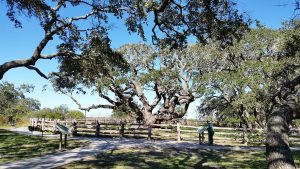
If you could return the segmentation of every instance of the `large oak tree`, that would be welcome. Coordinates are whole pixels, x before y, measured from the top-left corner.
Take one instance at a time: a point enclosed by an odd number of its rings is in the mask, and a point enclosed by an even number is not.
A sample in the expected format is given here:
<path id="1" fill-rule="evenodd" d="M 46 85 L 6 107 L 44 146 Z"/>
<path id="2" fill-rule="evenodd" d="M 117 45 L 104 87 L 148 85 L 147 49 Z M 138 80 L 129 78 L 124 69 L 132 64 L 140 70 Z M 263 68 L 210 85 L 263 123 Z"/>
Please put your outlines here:
<path id="1" fill-rule="evenodd" d="M 65 60 L 61 63 L 60 72 L 55 73 L 53 81 L 56 89 L 68 95 L 78 104 L 80 109 L 85 110 L 100 108 L 107 108 L 122 111 L 133 114 L 139 119 L 144 121 L 146 125 L 159 122 L 182 118 L 186 114 L 190 104 L 200 96 L 195 92 L 199 83 L 193 79 L 201 72 L 201 67 L 199 58 L 201 57 L 198 49 L 199 45 L 190 45 L 183 50 L 168 50 L 170 49 L 159 50 L 144 44 L 132 44 L 124 45 L 116 51 L 109 50 L 108 55 L 100 52 L 104 50 L 100 48 L 99 40 L 97 45 L 89 45 L 85 58 L 81 60 Z M 98 93 L 101 98 L 106 100 L 108 104 L 103 104 L 93 105 L 89 107 L 81 107 L 80 103 L 71 94 L 77 91 L 84 92 L 82 87 L 94 89 Z M 114 65 L 103 62 L 104 58 L 114 54 L 119 57 L 119 61 Z"/>

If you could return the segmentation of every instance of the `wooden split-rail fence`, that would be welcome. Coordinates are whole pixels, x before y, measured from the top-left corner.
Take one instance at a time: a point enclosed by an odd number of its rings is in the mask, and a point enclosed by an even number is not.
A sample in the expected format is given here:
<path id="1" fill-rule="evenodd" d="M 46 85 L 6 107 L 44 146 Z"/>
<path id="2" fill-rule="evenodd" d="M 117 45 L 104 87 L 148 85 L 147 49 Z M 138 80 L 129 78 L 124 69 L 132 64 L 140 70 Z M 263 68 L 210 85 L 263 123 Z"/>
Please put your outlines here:
<path id="1" fill-rule="evenodd" d="M 143 138 L 159 140 L 195 141 L 200 144 L 207 143 L 207 130 L 202 130 L 205 132 L 198 133 L 199 129 L 206 125 L 204 122 L 199 124 L 202 126 L 182 125 L 181 123 L 173 124 L 152 124 L 151 126 L 147 126 L 131 121 L 97 119 L 95 120 L 59 120 L 43 119 L 31 118 L 30 123 L 32 128 L 45 132 L 56 132 L 55 126 L 57 123 L 62 124 L 66 126 L 71 129 L 72 135 L 96 136 L 115 137 L 126 137 Z M 228 143 L 233 144 L 241 144 L 243 140 L 245 130 L 242 128 L 214 127 L 215 133 L 214 137 L 214 141 L 216 144 L 225 145 Z M 263 143 L 265 139 L 265 129 L 254 129 L 248 135 L 249 142 L 254 143 Z M 290 130 L 294 132 L 290 136 L 294 137 L 293 142 L 300 142 L 298 138 L 299 138 L 300 134 L 299 133 L 300 129 L 294 128 Z"/>

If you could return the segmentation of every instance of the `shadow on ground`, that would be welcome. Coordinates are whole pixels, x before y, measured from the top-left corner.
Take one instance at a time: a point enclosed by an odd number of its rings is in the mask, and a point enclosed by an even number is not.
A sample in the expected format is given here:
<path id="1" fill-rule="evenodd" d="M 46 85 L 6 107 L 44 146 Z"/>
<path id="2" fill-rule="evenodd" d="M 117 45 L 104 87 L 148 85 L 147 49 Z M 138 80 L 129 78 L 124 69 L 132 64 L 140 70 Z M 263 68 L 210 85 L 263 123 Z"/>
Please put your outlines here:
<path id="1" fill-rule="evenodd" d="M 142 149 L 117 149 L 98 154 L 97 156 L 91 157 L 77 162 L 71 163 L 65 166 L 59 168 L 105 168 L 169 168 L 179 169 L 188 168 L 214 169 L 235 168 L 266 168 L 265 163 L 265 156 L 263 152 L 241 152 L 237 151 L 217 150 L 208 150 L 201 149 L 201 150 L 185 148 L 185 149 L 168 148 L 152 147 L 147 147 Z"/>
<path id="2" fill-rule="evenodd" d="M 20 134 L 15 133 L 4 129 L 0 129 L 0 163 L 6 162 L 10 162 L 29 158 L 38 157 L 47 154 L 55 152 L 58 150 L 59 143 L 59 139 L 50 139 L 44 138 L 37 136 L 31 136 Z M 68 149 L 72 149 L 83 145 L 86 144 L 86 141 L 82 141 L 78 140 L 75 141 L 73 140 L 68 142 Z"/>

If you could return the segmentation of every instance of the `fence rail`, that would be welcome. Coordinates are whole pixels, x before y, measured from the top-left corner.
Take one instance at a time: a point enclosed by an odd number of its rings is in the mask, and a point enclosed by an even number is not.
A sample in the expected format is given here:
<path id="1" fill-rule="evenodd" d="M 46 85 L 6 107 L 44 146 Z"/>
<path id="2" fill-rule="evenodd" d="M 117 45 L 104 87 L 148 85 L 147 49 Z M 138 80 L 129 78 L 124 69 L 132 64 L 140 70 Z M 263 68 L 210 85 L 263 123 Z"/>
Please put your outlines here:
<path id="1" fill-rule="evenodd" d="M 207 130 L 202 130 L 204 132 L 198 133 L 199 126 L 183 125 L 181 123 L 173 124 L 154 124 L 150 126 L 146 126 L 138 123 L 132 122 L 105 120 L 89 120 L 85 121 L 81 120 L 55 120 L 30 118 L 30 123 L 33 128 L 45 131 L 56 132 L 55 126 L 57 123 L 65 125 L 70 128 L 73 135 L 89 135 L 102 136 L 125 137 L 141 137 L 149 139 L 173 139 L 178 141 L 185 140 L 196 141 L 201 144 L 207 142 Z M 244 138 L 245 134 L 243 128 L 215 127 L 214 126 L 215 133 L 214 138 L 215 142 L 221 144 L 228 141 L 233 142 L 242 142 Z M 257 129 L 251 130 L 251 132 L 247 129 L 248 132 L 247 135 L 251 142 L 256 143 L 254 142 L 261 143 L 264 139 L 265 133 L 265 129 Z M 298 142 L 294 138 L 300 136 L 299 129 L 297 128 L 291 128 L 291 142 Z"/>

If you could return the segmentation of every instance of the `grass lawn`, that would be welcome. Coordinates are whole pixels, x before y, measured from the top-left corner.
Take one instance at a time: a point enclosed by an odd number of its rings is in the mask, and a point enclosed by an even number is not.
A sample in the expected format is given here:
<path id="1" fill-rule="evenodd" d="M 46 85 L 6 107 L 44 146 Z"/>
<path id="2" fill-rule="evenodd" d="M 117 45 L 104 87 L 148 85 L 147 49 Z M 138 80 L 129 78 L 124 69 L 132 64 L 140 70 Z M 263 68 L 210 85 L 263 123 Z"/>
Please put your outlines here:
<path id="1" fill-rule="evenodd" d="M 0 129 L 0 163 L 10 162 L 23 159 L 36 157 L 50 153 L 52 153 L 58 151 L 59 141 L 58 139 L 53 139 L 43 138 L 39 136 L 29 136 L 15 133 L 4 129 Z M 87 141 L 77 140 L 68 140 L 68 148 L 66 149 L 72 149 L 77 147 L 86 145 L 88 143 Z"/>
<path id="2" fill-rule="evenodd" d="M 266 168 L 265 153 L 264 151 L 255 151 L 249 152 L 216 150 L 190 149 L 184 149 L 166 148 L 162 149 L 157 147 L 150 147 L 142 149 L 120 149 L 108 151 L 89 158 L 60 167 L 59 169 L 88 168 L 113 168 L 117 169 L 148 168 L 155 168 L 153 169 L 164 168 L 184 169 L 188 168 L 215 169 L 235 168 L 240 169 L 240 168 L 247 169 L 261 169 Z M 295 161 L 298 167 L 300 164 L 299 158 L 300 156 L 300 152 L 296 152 Z"/>

